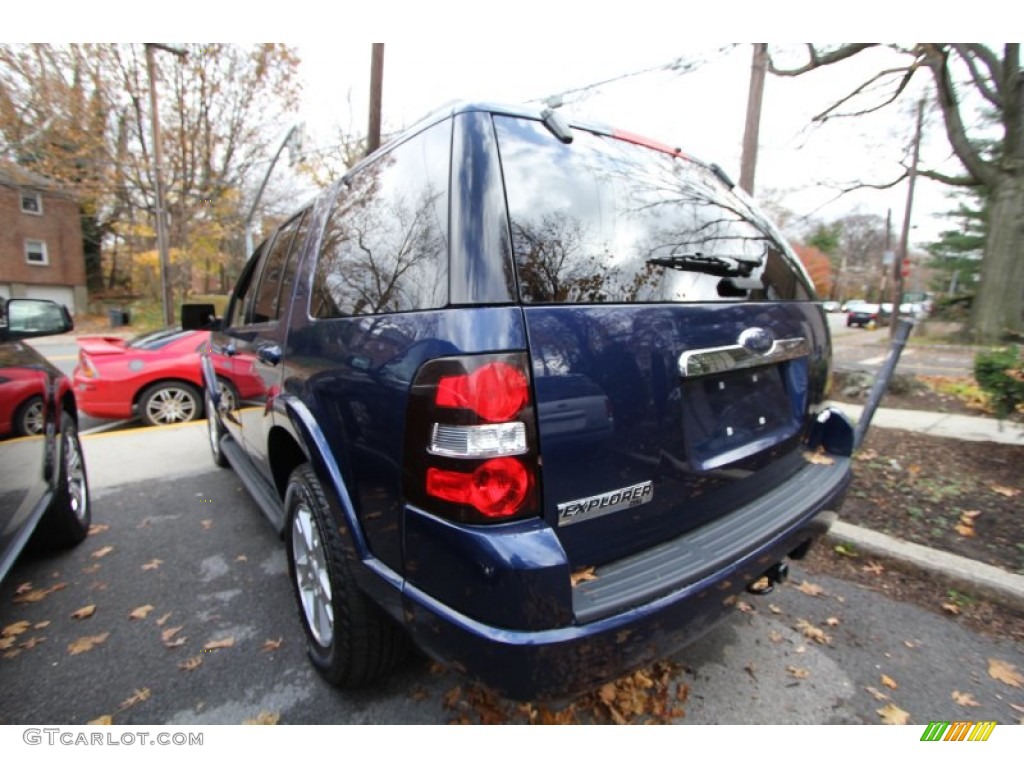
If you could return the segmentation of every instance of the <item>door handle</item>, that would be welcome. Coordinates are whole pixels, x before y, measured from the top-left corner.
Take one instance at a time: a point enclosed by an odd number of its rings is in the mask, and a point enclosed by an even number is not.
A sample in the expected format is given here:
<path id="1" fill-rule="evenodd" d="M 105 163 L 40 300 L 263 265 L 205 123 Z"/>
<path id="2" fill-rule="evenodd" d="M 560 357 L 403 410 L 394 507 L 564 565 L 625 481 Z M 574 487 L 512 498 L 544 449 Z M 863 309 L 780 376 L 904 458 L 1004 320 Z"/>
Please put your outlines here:
<path id="1" fill-rule="evenodd" d="M 258 357 L 261 361 L 273 366 L 275 366 L 282 360 L 282 353 L 281 348 L 277 345 L 267 345 L 258 349 L 257 353 Z"/>

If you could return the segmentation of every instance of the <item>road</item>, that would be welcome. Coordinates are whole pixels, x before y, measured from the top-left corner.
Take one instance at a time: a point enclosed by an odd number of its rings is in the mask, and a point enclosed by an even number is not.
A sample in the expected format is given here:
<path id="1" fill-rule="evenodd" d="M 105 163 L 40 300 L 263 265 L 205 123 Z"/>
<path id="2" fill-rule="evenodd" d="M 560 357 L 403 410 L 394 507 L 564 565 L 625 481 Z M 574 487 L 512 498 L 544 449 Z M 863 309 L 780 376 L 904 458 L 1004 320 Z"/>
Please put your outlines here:
<path id="1" fill-rule="evenodd" d="M 118 724 L 237 724 L 266 712 L 284 723 L 446 723 L 463 716 L 476 720 L 482 709 L 478 699 L 468 700 L 466 681 L 416 656 L 376 688 L 340 693 L 324 684 L 306 661 L 283 548 L 231 470 L 217 470 L 209 462 L 203 424 L 92 435 L 83 441 L 93 487 L 94 534 L 75 551 L 22 558 L 0 588 L 0 629 L 28 621 L 12 649 L 0 653 L 0 724 L 83 724 L 107 714 Z M 747 600 L 749 607 L 673 658 L 681 667 L 672 681 L 689 689 L 679 723 L 879 723 L 879 710 L 890 704 L 907 713 L 910 723 L 960 719 L 1018 722 L 1024 691 L 994 680 L 988 673 L 990 658 L 1024 669 L 1024 647 L 973 633 L 956 622 L 847 582 L 808 576 L 796 566 L 793 581 L 771 595 Z M 490 710 L 519 722 L 524 716 L 513 703 L 490 701 Z M 28 590 L 54 589 L 35 602 L 16 602 Z M 952 698 L 967 693 L 980 706 L 964 707 Z M 74 618 L 76 610 L 96 606 L 89 618 Z M 828 635 L 827 643 L 809 638 L 819 631 Z"/>

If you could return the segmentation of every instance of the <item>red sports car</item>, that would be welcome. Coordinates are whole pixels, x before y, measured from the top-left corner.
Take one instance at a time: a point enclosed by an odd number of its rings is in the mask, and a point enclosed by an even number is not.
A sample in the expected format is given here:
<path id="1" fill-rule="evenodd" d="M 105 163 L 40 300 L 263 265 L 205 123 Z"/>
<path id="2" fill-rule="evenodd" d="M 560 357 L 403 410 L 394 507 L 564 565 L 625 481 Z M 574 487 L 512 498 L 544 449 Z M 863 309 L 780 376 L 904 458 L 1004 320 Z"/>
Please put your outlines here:
<path id="1" fill-rule="evenodd" d="M 75 391 L 80 410 L 96 418 L 125 419 L 137 416 L 149 425 L 164 425 L 191 421 L 203 416 L 203 385 L 200 367 L 200 352 L 209 347 L 209 331 L 183 331 L 179 329 L 165 329 L 126 341 L 116 337 L 82 337 L 77 340 L 80 348 L 79 363 L 74 372 Z M 263 390 L 263 380 L 253 373 L 251 363 L 242 356 L 233 358 L 213 352 L 211 356 L 219 380 L 222 396 L 231 404 L 238 399 L 258 396 Z"/>

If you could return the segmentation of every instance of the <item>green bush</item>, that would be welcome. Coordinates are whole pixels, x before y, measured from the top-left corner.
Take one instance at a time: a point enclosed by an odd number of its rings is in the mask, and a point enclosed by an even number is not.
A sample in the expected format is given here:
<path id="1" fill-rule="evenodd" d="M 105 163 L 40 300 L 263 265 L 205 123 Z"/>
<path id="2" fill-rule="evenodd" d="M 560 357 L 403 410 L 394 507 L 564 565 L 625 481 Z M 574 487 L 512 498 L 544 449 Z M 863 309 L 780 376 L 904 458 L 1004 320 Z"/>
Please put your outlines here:
<path id="1" fill-rule="evenodd" d="M 975 377 L 982 389 L 988 394 L 996 415 L 1000 418 L 1004 418 L 1018 410 L 1024 410 L 1024 361 L 1017 346 L 1012 346 L 980 353 L 975 357 L 974 368 Z"/>

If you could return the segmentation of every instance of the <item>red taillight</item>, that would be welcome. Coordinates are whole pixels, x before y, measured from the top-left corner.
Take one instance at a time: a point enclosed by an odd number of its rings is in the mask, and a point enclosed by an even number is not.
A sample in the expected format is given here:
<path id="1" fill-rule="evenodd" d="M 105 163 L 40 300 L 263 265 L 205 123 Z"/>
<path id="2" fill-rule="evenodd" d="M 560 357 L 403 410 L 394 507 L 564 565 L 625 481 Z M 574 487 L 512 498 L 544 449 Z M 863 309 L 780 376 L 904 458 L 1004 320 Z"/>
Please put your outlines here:
<path id="1" fill-rule="evenodd" d="M 95 378 L 98 376 L 98 372 L 84 351 L 80 351 L 79 358 L 79 363 L 83 375 L 88 378 Z"/>
<path id="2" fill-rule="evenodd" d="M 429 495 L 460 504 L 468 504 L 489 518 L 500 518 L 514 515 L 518 512 L 529 491 L 530 474 L 520 461 L 510 458 L 499 458 L 487 461 L 471 472 L 462 472 L 429 468 L 426 477 L 427 491 Z"/>
<path id="3" fill-rule="evenodd" d="M 539 460 L 535 417 L 529 375 L 529 357 L 524 351 L 439 358 L 427 362 L 418 370 L 411 388 L 406 427 L 404 489 L 408 501 L 424 510 L 458 522 L 474 524 L 509 521 L 539 514 Z"/>
<path id="4" fill-rule="evenodd" d="M 518 368 L 503 362 L 492 362 L 468 374 L 442 377 L 437 384 L 436 405 L 443 407 L 469 409 L 486 421 L 493 422 L 506 421 L 514 417 L 528 400 L 529 394 L 527 379 Z"/>

